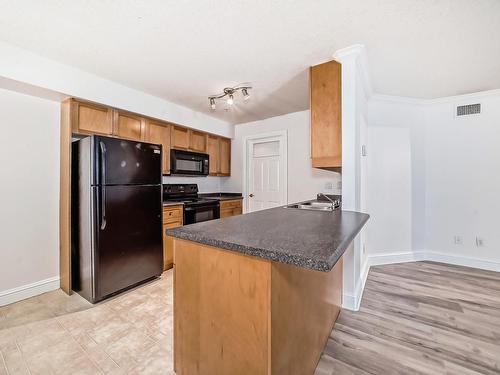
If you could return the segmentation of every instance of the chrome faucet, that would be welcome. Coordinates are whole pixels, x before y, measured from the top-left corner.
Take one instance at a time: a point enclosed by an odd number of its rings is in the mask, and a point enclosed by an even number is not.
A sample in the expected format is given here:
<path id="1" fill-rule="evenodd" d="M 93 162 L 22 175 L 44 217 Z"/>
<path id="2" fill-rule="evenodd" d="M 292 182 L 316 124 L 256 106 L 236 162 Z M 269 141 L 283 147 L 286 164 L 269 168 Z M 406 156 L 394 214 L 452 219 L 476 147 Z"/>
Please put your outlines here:
<path id="1" fill-rule="evenodd" d="M 323 193 L 318 193 L 318 197 L 321 196 L 327 199 L 327 200 L 331 202 L 332 207 L 332 211 L 335 210 L 336 203 L 337 202 L 333 200 L 329 197 Z"/>

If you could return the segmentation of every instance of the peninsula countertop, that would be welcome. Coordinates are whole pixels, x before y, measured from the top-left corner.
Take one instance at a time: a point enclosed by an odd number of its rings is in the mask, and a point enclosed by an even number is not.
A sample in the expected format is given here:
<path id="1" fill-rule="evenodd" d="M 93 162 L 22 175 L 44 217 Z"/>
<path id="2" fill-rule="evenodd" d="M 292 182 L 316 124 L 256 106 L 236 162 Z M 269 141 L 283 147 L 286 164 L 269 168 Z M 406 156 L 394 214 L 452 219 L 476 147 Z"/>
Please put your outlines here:
<path id="1" fill-rule="evenodd" d="M 278 207 L 247 214 L 193 224 L 186 226 L 167 230 L 167 235 L 177 238 L 182 239 L 273 261 L 290 264 L 300 267 L 327 272 L 331 270 L 344 253 L 352 241 L 360 231 L 369 218 L 369 215 L 357 212 L 338 210 L 331 212 L 327 212 Z"/>

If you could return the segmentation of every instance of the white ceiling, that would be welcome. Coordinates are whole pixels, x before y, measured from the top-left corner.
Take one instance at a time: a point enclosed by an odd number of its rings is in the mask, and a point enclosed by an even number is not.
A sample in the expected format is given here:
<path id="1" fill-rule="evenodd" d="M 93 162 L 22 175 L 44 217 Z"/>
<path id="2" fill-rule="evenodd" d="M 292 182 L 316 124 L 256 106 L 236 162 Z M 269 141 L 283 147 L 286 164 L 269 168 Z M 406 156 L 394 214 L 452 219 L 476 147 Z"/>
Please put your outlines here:
<path id="1" fill-rule="evenodd" d="M 422 98 L 432 98 L 500 88 L 500 0 L 295 0 L 256 0 L 248 1 L 185 0 L 43 0 L 0 0 L 0 40 L 36 53 L 233 123 L 252 121 L 309 108 L 307 67 L 330 59 L 336 50 L 358 43 L 365 45 L 373 87 L 376 93 Z M 223 87 L 250 81 L 254 87 L 251 101 L 238 103 L 229 113 L 221 109 L 211 113 L 206 96 L 220 92 Z"/>

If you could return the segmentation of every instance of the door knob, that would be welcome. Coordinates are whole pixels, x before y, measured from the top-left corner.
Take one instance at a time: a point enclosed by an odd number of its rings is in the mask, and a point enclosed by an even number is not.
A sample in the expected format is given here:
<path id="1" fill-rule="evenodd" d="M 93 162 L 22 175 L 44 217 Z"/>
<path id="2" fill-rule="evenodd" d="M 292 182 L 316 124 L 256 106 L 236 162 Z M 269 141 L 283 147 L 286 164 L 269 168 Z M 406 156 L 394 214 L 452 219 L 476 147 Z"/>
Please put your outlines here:
<path id="1" fill-rule="evenodd" d="M 252 194 L 249 194 L 249 197 L 254 197 L 254 194 L 250 193 Z"/>

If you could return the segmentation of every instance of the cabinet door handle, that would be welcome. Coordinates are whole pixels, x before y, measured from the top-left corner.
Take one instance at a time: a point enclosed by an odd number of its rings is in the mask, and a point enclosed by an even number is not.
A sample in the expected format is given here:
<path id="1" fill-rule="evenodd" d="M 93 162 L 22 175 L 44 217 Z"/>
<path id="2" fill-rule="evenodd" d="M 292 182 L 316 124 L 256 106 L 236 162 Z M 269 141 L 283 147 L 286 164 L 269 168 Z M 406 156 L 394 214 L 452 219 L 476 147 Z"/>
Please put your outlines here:
<path id="1" fill-rule="evenodd" d="M 254 197 L 254 194 L 250 193 L 252 194 L 249 194 L 249 197 L 252 197 L 250 198 Z"/>

